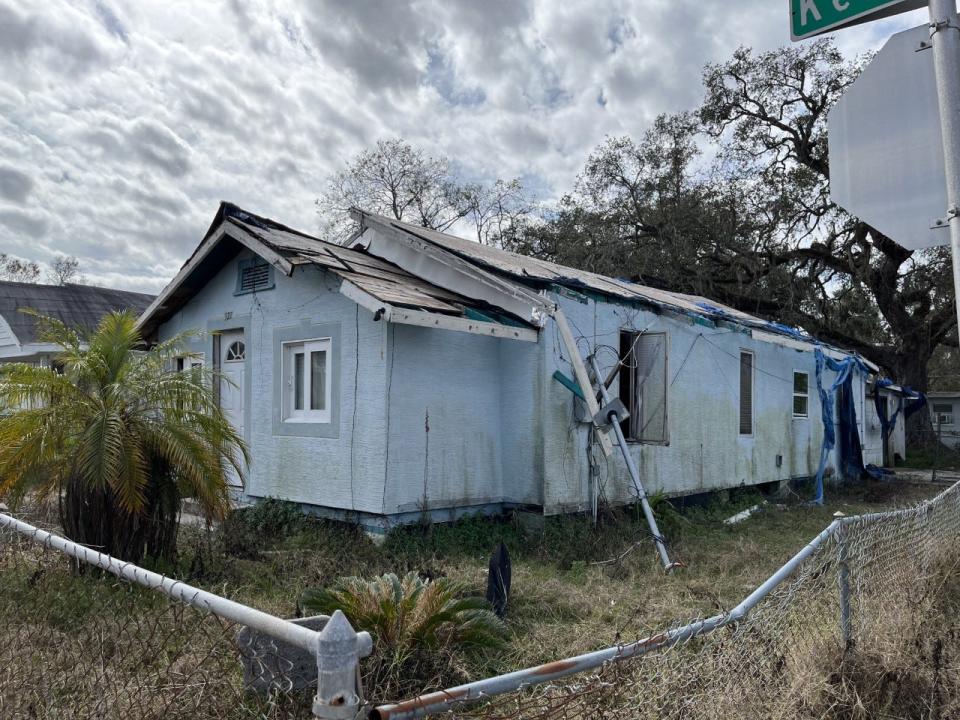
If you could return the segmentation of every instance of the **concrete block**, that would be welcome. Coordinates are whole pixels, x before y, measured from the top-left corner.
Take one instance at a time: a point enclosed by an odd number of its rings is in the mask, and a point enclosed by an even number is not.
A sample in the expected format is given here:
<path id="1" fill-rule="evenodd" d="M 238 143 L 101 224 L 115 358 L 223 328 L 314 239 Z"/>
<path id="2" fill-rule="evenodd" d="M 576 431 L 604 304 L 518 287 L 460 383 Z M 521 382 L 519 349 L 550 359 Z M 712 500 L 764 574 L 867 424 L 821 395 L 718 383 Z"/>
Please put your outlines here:
<path id="1" fill-rule="evenodd" d="M 263 694 L 302 690 L 317 686 L 318 669 L 315 657 L 305 650 L 281 641 L 245 626 L 237 634 L 236 642 L 240 651 L 244 675 L 244 688 Z M 319 631 L 325 626 L 329 616 L 321 615 L 290 620 L 295 624 Z"/>

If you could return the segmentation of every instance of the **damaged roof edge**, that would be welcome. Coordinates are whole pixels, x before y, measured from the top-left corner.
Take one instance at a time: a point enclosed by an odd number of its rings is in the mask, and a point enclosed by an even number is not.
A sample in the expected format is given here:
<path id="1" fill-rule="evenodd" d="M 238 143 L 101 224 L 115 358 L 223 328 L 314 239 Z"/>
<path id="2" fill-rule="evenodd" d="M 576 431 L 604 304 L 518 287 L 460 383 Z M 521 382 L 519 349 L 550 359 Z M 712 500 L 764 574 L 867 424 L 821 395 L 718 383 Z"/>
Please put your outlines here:
<path id="1" fill-rule="evenodd" d="M 138 318 L 137 327 L 148 337 L 204 284 L 212 273 L 218 272 L 231 251 L 220 244 L 228 238 L 239 247 L 246 248 L 279 269 L 284 275 L 291 276 L 297 267 L 313 265 L 338 277 L 342 294 L 372 312 L 377 318 L 396 323 L 439 328 L 509 339 L 537 341 L 537 325 L 526 319 L 532 298 L 542 303 L 543 299 L 505 280 L 490 276 L 501 292 L 490 297 L 476 298 L 446 289 L 391 262 L 361 250 L 351 249 L 301 233 L 222 202 L 215 223 L 178 273 Z M 529 302 L 524 306 L 504 307 L 510 297 L 519 295 Z"/>
<path id="2" fill-rule="evenodd" d="M 373 216 L 364 214 L 365 222 L 364 232 L 351 243 L 352 248 L 362 248 L 374 256 L 382 258 L 435 285 L 502 308 L 520 319 L 541 327 L 555 305 L 536 291 L 478 267 L 473 263 L 427 241 L 399 230 Z"/>
<path id="3" fill-rule="evenodd" d="M 702 297 L 652 288 L 571 268 L 478 243 L 434 230 L 413 225 L 353 208 L 350 214 L 361 224 L 361 229 L 372 226 L 390 229 L 392 235 L 405 234 L 425 244 L 497 277 L 508 276 L 523 284 L 540 286 L 547 291 L 553 285 L 576 291 L 594 293 L 623 302 L 638 303 L 658 311 L 689 317 L 729 323 L 749 331 L 765 341 L 807 351 L 820 347 L 835 357 L 857 356 L 874 372 L 879 372 L 880 367 L 853 351 L 833 346 L 803 332 L 774 321 L 762 319 Z M 362 243 L 363 239 L 357 238 L 352 243 Z"/>

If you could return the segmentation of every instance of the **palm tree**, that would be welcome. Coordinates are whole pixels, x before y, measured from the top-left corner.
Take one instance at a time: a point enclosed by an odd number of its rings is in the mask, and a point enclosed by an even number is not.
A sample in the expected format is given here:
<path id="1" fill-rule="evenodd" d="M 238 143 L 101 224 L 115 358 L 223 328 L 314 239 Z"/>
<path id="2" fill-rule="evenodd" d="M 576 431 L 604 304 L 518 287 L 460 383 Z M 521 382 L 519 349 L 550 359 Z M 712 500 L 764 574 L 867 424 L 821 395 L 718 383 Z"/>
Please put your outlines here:
<path id="1" fill-rule="evenodd" d="M 136 327 L 136 317 L 130 311 L 109 313 L 88 337 L 56 320 L 36 314 L 40 340 L 61 346 L 54 370 L 23 364 L 0 365 L 0 408 L 10 409 L 0 420 L 0 493 L 17 502 L 28 494 L 58 501 L 63 529 L 71 539 L 135 563 L 147 556 L 171 560 L 175 551 L 181 497 L 193 497 L 209 519 L 223 518 L 230 507 L 225 471 L 231 466 L 240 476 L 248 459 L 246 446 L 220 410 L 213 389 L 220 378 L 213 372 L 200 367 L 183 372 L 171 372 L 175 356 L 182 356 L 183 334 L 147 350 Z"/>

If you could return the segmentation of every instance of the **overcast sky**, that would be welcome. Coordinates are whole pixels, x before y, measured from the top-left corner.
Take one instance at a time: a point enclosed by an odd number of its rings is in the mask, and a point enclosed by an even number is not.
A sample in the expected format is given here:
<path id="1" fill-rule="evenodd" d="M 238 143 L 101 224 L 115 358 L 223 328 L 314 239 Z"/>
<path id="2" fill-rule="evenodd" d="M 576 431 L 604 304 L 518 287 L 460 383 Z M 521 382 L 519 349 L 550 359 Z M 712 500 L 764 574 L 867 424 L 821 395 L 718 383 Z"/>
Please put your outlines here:
<path id="1" fill-rule="evenodd" d="M 156 292 L 171 278 L 200 239 L 222 198 L 306 231 L 317 230 L 314 202 L 326 174 L 381 137 L 399 137 L 455 160 L 467 175 L 490 178 L 521 176 L 545 198 L 568 189 L 590 150 L 608 134 L 640 134 L 657 114 L 691 108 L 701 99 L 700 71 L 704 63 L 723 60 L 740 44 L 766 49 L 789 43 L 787 5 L 783 0 L 441 0 L 404 3 L 399 0 L 277 0 L 122 2 L 118 0 L 0 1 L 0 251 L 46 264 L 57 254 L 77 255 L 88 279 L 96 284 Z M 849 54 L 879 47 L 891 32 L 923 23 L 925 14 L 916 12 L 839 33 L 838 40 Z"/>

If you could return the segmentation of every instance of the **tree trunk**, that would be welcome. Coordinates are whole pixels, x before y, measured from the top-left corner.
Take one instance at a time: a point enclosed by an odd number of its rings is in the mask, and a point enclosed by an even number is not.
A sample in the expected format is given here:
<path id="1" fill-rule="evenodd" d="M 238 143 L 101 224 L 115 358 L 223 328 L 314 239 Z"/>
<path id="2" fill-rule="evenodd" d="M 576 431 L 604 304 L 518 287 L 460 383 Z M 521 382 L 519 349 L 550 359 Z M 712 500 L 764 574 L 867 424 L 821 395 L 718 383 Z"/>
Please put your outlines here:
<path id="1" fill-rule="evenodd" d="M 897 382 L 920 392 L 926 392 L 929 382 L 927 365 L 932 354 L 932 349 L 925 344 L 917 343 L 912 351 L 904 351 L 897 354 L 896 359 L 895 375 Z M 929 411 L 925 407 L 911 414 L 906 420 L 906 438 L 908 447 L 929 444 L 933 439 L 933 427 Z"/>
<path id="2" fill-rule="evenodd" d="M 60 519 L 66 535 L 76 542 L 125 561 L 140 563 L 146 557 L 166 562 L 175 560 L 180 501 L 178 488 L 166 465 L 154 462 L 151 474 L 151 481 L 147 488 L 144 508 L 139 513 L 129 513 L 121 509 L 112 490 L 105 488 L 91 489 L 83 479 L 74 476 L 67 484 L 60 503 Z"/>

